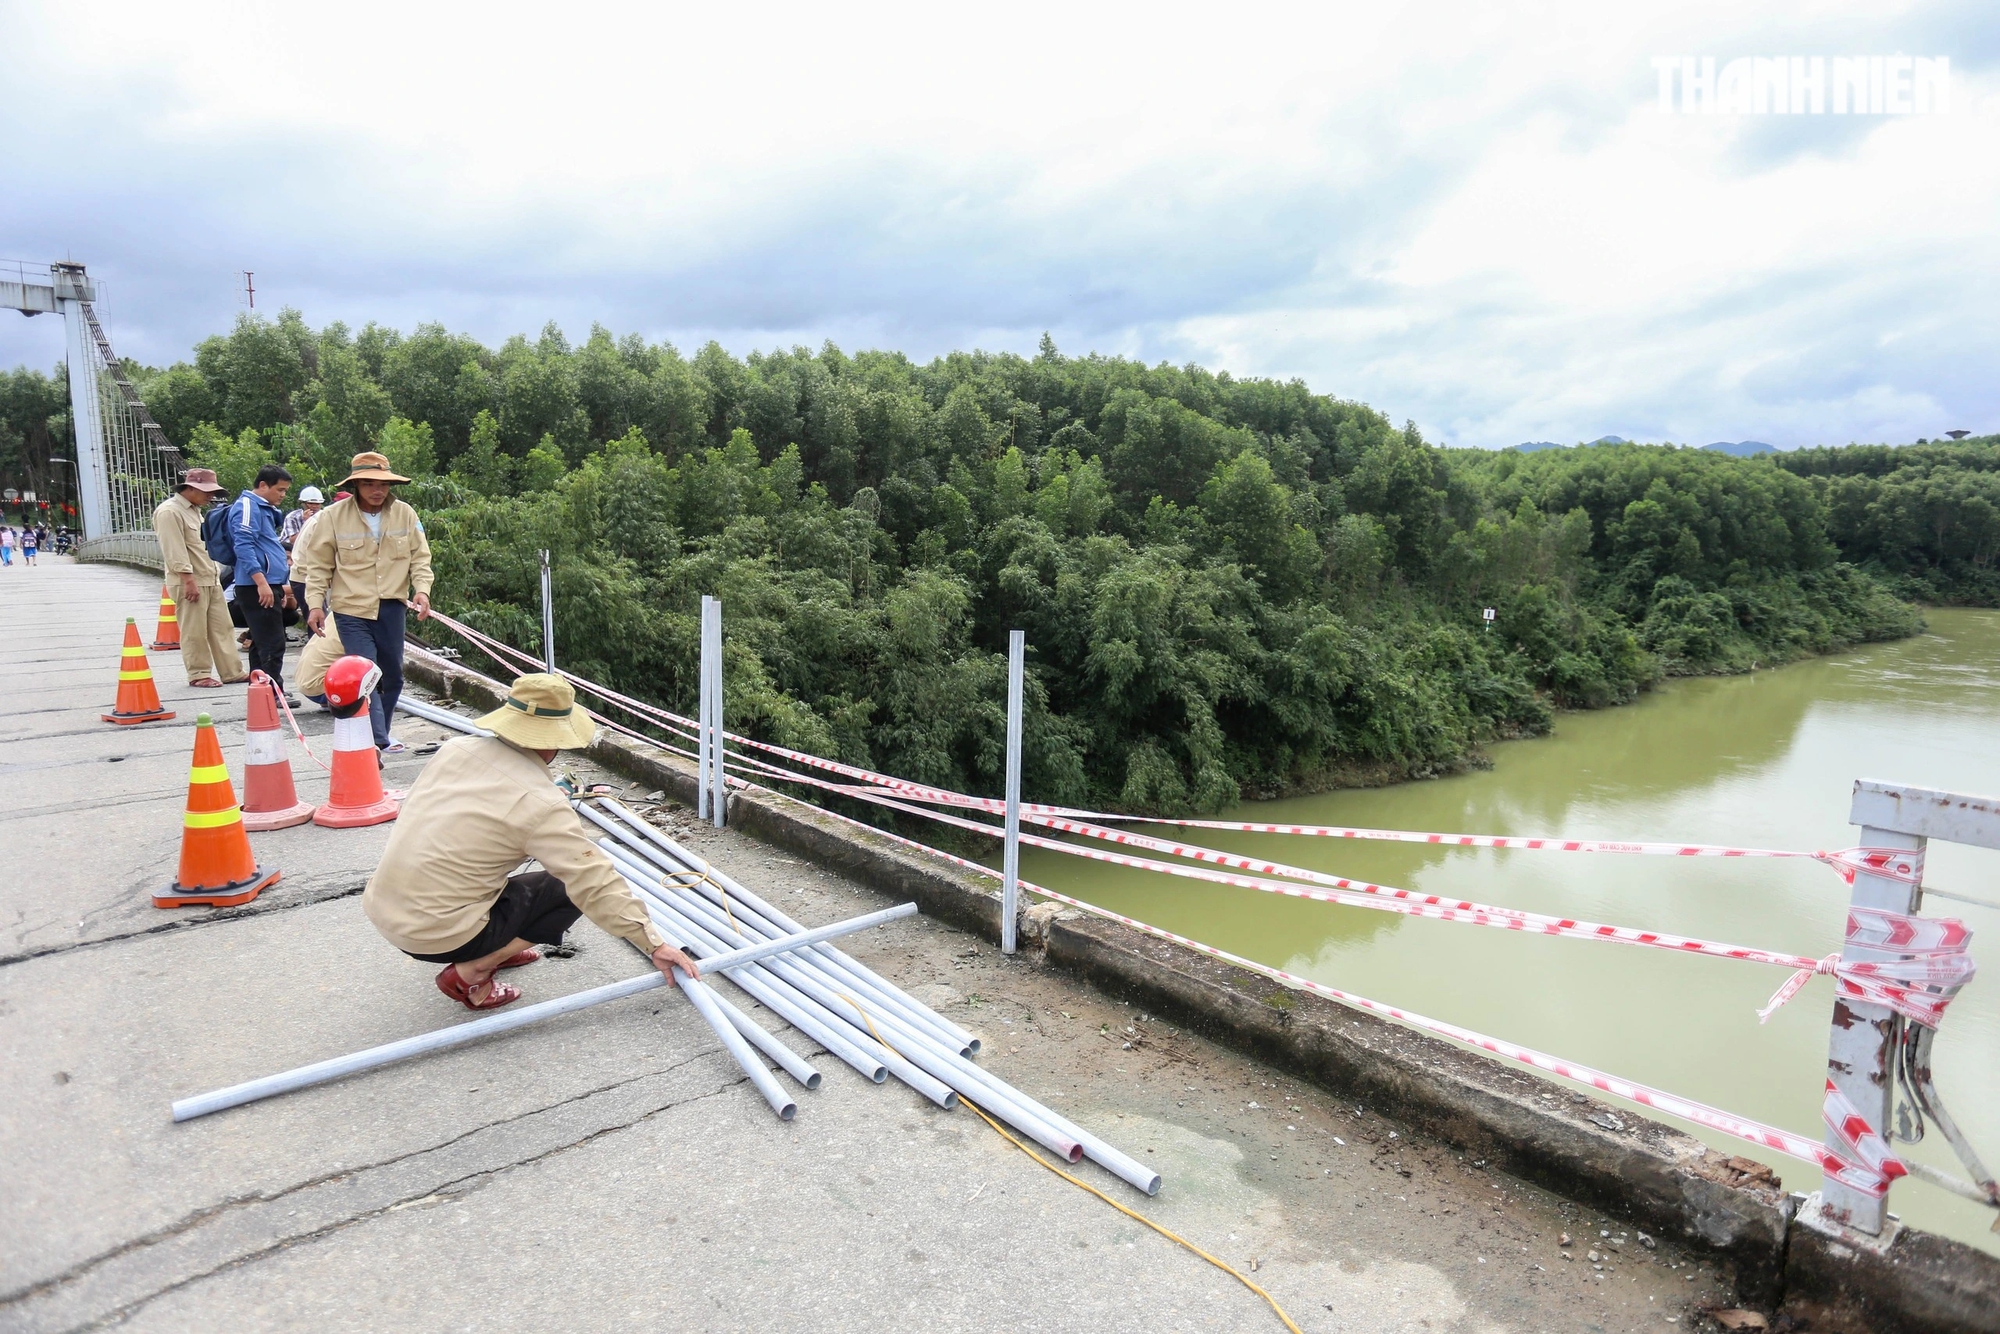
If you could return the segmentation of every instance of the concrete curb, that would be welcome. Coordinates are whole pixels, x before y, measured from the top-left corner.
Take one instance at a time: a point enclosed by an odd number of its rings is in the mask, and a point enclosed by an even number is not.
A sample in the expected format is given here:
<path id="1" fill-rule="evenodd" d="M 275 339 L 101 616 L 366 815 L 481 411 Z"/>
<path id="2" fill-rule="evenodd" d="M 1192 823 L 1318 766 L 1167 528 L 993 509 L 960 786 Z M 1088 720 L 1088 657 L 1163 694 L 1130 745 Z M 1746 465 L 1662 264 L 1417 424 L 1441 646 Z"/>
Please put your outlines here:
<path id="1" fill-rule="evenodd" d="M 1883 1252 L 1856 1247 L 1792 1219 L 1797 1204 L 1762 1165 L 1716 1152 L 1683 1132 L 1400 1026 L 1120 925 L 1069 910 L 1027 921 L 1022 940 L 1043 946 L 1047 962 L 1103 990 L 1479 1156 L 1500 1169 L 1627 1218 L 1642 1228 L 1712 1250 L 1729 1265 L 1744 1299 L 1809 1319 L 1814 1331 L 1928 1334 L 2000 1334 L 2000 1260 L 1948 1239 L 1904 1228 Z M 891 894 L 916 901 L 924 913 L 998 944 L 1000 897 L 987 880 L 832 819 L 809 805 L 773 794 L 736 792 L 729 796 L 729 824 Z M 693 765 L 602 729 L 588 752 L 599 763 L 693 805 L 697 788 Z M 407 675 L 448 698 L 498 708 L 494 682 L 430 655 L 412 654 Z"/>

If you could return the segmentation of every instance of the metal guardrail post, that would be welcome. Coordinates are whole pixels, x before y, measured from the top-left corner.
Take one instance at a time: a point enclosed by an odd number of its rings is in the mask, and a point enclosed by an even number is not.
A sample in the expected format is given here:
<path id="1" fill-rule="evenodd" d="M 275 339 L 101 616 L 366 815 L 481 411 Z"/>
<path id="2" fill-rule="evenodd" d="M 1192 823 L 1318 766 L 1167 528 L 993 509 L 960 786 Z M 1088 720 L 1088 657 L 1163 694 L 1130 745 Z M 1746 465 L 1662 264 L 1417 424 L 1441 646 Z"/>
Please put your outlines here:
<path id="1" fill-rule="evenodd" d="M 1013 954 L 1017 947 L 1017 918 L 1023 692 L 1025 633 L 1020 630 L 1011 630 L 1009 636 L 1005 767 L 1005 795 L 1001 941 L 1004 954 Z"/>
<path id="2" fill-rule="evenodd" d="M 540 578 L 542 621 L 542 641 L 543 655 L 546 671 L 552 675 L 556 673 L 553 622 L 552 578 L 549 551 L 543 548 L 540 552 Z"/>
<path id="3" fill-rule="evenodd" d="M 1914 874 L 1908 878 L 1858 871 L 1854 878 L 1850 904 L 1904 914 L 1915 914 L 1921 903 L 1924 854 L 1930 838 L 2000 849 L 2000 802 L 1869 780 L 1858 780 L 1854 789 L 1849 820 L 1860 827 L 1861 847 L 1908 851 Z M 1830 1034 L 1828 1077 L 1886 1142 L 1891 1134 L 1896 1059 L 1904 1020 L 1891 1008 L 1835 998 Z M 1828 1219 L 1869 1235 L 1880 1235 L 1887 1221 L 1887 1201 L 1829 1179 L 1821 1187 L 1822 1211 Z M 1849 943 L 1844 947 L 1842 959 L 1855 962 L 1899 958 L 1898 951 Z M 1843 1154 L 1847 1150 L 1829 1133 L 1828 1147 Z"/>

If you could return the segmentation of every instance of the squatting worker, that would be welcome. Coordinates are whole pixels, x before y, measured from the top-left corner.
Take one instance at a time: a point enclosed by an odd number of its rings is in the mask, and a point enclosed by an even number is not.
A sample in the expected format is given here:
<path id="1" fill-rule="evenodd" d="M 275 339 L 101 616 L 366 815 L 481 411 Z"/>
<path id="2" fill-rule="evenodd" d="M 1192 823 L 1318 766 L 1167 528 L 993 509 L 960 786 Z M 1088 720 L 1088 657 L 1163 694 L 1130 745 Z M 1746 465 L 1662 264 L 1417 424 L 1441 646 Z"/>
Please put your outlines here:
<path id="1" fill-rule="evenodd" d="M 354 456 L 342 488 L 351 487 L 354 494 L 325 508 L 301 531 L 293 556 L 305 579 L 309 631 L 320 634 L 329 605 L 347 652 L 369 659 L 381 668 L 380 685 L 369 708 L 377 751 L 396 754 L 404 748 L 390 734 L 391 715 L 402 690 L 406 605 L 415 607 L 420 620 L 429 615 L 433 576 L 428 541 L 414 508 L 391 496 L 391 487 L 409 480 L 393 472 L 385 455 L 366 451 Z"/>
<path id="2" fill-rule="evenodd" d="M 461 736 L 441 746 L 408 793 L 378 868 L 363 891 L 362 909 L 388 942 L 419 960 L 447 964 L 435 980 L 440 990 L 474 1010 L 493 1009 L 519 998 L 520 990 L 494 979 L 496 970 L 534 962 L 541 957 L 534 944 L 555 945 L 579 915 L 644 948 L 669 979 L 674 966 L 696 977 L 696 965 L 655 931 L 635 893 L 592 840 L 545 768 L 559 750 L 587 746 L 595 725 L 576 705 L 570 684 L 550 674 L 519 676 L 502 707 L 476 721 L 494 737 Z M 328 669 L 327 698 L 339 713 L 349 656 Z M 535 858 L 544 870 L 511 875 L 526 858 Z"/>
<path id="3" fill-rule="evenodd" d="M 297 689 L 304 698 L 321 707 L 331 709 L 325 694 L 325 679 L 332 664 L 347 654 L 338 634 L 337 624 L 327 623 L 320 634 L 308 637 L 297 664 Z"/>
<path id="4" fill-rule="evenodd" d="M 230 615 L 220 587 L 220 572 L 201 538 L 203 512 L 222 489 L 212 469 L 189 469 L 178 491 L 155 509 L 152 522 L 163 554 L 167 582 L 179 585 L 175 594 L 177 622 L 189 685 L 200 688 L 214 688 L 243 681 L 248 676 L 236 647 Z"/>

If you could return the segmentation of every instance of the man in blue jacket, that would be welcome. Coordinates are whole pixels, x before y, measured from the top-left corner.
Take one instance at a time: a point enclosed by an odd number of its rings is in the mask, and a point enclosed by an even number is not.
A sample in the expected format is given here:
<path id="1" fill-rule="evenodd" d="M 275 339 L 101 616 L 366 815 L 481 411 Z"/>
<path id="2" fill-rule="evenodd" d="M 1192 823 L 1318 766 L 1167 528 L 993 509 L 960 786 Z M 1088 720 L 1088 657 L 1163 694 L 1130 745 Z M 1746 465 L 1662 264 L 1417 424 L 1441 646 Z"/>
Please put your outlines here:
<path id="1" fill-rule="evenodd" d="M 236 559 L 235 598 L 251 638 L 249 669 L 264 672 L 282 694 L 285 647 L 284 614 L 292 604 L 289 563 L 280 536 L 283 518 L 282 506 L 293 479 L 284 467 L 270 463 L 259 470 L 254 485 L 232 502 L 229 520 L 230 537 Z"/>

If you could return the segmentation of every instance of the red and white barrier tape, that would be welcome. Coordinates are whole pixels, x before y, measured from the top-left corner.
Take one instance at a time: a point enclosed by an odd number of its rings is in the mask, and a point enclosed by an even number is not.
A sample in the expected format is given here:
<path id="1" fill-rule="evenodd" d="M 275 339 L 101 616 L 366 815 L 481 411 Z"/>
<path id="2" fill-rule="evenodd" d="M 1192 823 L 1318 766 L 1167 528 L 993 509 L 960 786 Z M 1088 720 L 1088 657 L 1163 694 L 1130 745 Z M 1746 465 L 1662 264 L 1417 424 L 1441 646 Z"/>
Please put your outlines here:
<path id="1" fill-rule="evenodd" d="M 1121 924 L 1281 982 L 1437 1034 L 1548 1073 L 1554 1074 L 1811 1164 L 1865 1191 L 1886 1191 L 1889 1178 L 1905 1172 L 1891 1153 L 1873 1163 L 1866 1157 L 1854 1162 L 1803 1136 L 1527 1048 L 1347 992 L 1232 953 L 1026 881 L 1020 883 L 1024 891 Z M 982 875 L 998 879 L 1002 872 L 834 811 L 817 808 L 836 820 Z M 1881 1142 L 1877 1136 L 1872 1144 L 1858 1132 L 1848 1142 L 1857 1144 L 1857 1156 Z M 1857 1114 L 1839 1124 L 1849 1130 L 1867 1131 L 1866 1123 Z M 748 783 L 749 788 L 770 791 L 759 784 Z"/>
<path id="2" fill-rule="evenodd" d="M 1950 999 L 1974 974 L 1963 923 L 1897 916 L 1904 934 L 1928 931 L 1950 935 L 1892 961 L 1845 961 L 1837 954 L 1817 959 L 1677 935 L 1567 919 L 1404 890 L 1107 827 L 1099 819 L 1134 820 L 1024 802 L 1023 819 L 1061 832 L 1319 886 L 1317 891 L 1025 836 L 1030 845 L 1132 868 L 1352 906 L 1569 938 L 1592 939 L 1771 964 L 1796 970 L 1759 1014 L 1765 1020 L 1816 974 L 1832 975 L 1842 995 L 1887 1007 L 1934 1028 Z M 1858 848 L 1836 853 L 1805 853 L 1721 846 L 1430 834 L 1343 827 L 1162 819 L 1169 826 L 1375 839 L 1442 845 L 1684 856 L 1806 858 L 1833 864 L 1849 881 L 1857 869 L 1914 881 L 1921 877 L 1921 856 L 1906 850 Z M 1004 803 L 898 779 L 769 743 L 726 733 L 737 743 L 816 769 L 862 780 L 861 785 L 832 783 L 784 771 L 740 753 L 735 760 L 781 780 L 807 785 L 998 837 L 999 829 L 882 799 L 878 788 L 920 802 L 999 814 Z M 692 721 L 567 673 L 561 674 L 578 686 L 684 734 L 696 728 Z M 444 625 L 536 669 L 542 664 L 442 615 Z M 1849 916 L 1849 940 L 1873 945 L 1857 936 L 1858 920 Z M 628 735 L 640 735 L 593 712 L 593 716 Z"/>

